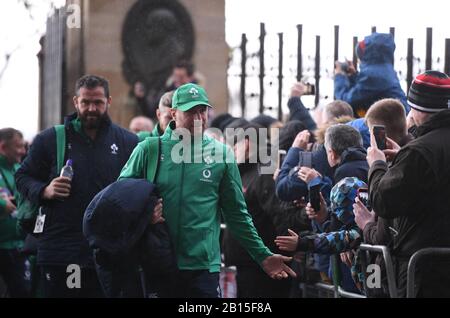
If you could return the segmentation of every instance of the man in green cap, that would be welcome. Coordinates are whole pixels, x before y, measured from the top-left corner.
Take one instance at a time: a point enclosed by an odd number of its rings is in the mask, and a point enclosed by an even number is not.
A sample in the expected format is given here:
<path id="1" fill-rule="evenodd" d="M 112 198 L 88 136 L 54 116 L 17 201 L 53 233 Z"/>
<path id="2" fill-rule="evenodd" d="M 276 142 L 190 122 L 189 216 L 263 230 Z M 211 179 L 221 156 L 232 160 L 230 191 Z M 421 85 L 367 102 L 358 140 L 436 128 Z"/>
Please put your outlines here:
<path id="1" fill-rule="evenodd" d="M 231 233 L 271 278 L 281 279 L 296 275 L 285 263 L 290 257 L 274 254 L 265 246 L 257 233 L 247 209 L 244 197 L 238 168 L 231 149 L 218 141 L 203 134 L 206 128 L 208 107 L 212 107 L 203 88 L 195 84 L 185 84 L 176 90 L 173 97 L 171 112 L 173 119 L 160 139 L 161 143 L 158 173 L 154 179 L 163 201 L 163 212 L 155 217 L 167 222 L 174 245 L 180 274 L 177 280 L 178 297 L 220 297 L 219 276 L 221 263 L 219 238 L 221 213 Z M 128 178 L 146 178 L 148 161 L 156 154 L 149 152 L 151 139 L 147 139 L 137 146 L 121 173 L 119 179 Z"/>

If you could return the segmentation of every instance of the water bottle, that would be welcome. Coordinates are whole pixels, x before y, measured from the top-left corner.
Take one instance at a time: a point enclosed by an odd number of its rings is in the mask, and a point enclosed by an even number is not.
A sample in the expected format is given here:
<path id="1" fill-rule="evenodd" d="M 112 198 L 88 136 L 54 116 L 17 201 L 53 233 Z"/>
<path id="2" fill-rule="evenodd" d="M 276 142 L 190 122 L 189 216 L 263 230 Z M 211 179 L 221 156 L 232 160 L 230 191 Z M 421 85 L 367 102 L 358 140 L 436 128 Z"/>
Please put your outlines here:
<path id="1" fill-rule="evenodd" d="M 72 161 L 70 158 L 68 161 L 67 159 L 66 165 L 62 168 L 60 176 L 62 177 L 66 177 L 72 180 L 74 174 L 72 166 Z"/>

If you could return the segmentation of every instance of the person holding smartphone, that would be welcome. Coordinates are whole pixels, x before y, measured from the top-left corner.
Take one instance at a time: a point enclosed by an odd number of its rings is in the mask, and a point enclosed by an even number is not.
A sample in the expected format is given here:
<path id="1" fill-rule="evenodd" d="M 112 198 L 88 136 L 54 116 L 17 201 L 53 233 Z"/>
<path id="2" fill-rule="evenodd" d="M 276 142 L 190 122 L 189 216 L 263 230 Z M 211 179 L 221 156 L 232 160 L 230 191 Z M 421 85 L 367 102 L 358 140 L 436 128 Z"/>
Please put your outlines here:
<path id="1" fill-rule="evenodd" d="M 279 236 L 274 240 L 281 251 L 307 251 L 320 254 L 327 255 L 337 254 L 349 251 L 358 247 L 362 240 L 361 232 L 355 222 L 353 211 L 353 203 L 355 200 L 358 188 L 366 188 L 367 186 L 364 182 L 354 177 L 348 177 L 343 179 L 332 188 L 330 196 L 331 207 L 328 209 L 322 194 L 321 196 L 320 211 L 314 210 L 310 204 L 305 208 L 310 219 L 321 222 L 327 219 L 329 214 L 331 221 L 331 225 L 327 230 L 310 235 L 300 235 L 289 229 L 289 236 Z M 358 292 L 358 290 L 351 280 L 351 276 L 349 268 L 341 264 L 340 267 L 343 278 L 342 282 L 344 290 Z M 332 265 L 330 260 L 327 272 L 330 277 Z"/>
<path id="2" fill-rule="evenodd" d="M 398 150 L 392 165 L 388 167 L 385 153 L 378 148 L 374 135 L 372 133 L 371 146 L 368 150 L 367 158 L 370 168 L 369 176 L 370 196 L 371 203 L 378 216 L 393 221 L 394 228 L 398 234 L 394 240 L 392 253 L 398 260 L 396 266 L 398 291 L 400 296 L 406 296 L 406 276 L 409 258 L 420 249 L 430 247 L 450 247 L 450 187 L 449 183 L 450 177 L 449 163 L 450 159 L 450 111 L 449 107 L 450 93 L 450 79 L 448 75 L 437 71 L 428 71 L 417 76 L 411 86 L 408 96 L 408 102 L 411 107 L 412 116 L 417 126 L 417 138 Z M 450 297 L 450 261 L 439 261 L 431 256 L 418 265 L 416 287 L 413 296 L 424 297 Z"/>

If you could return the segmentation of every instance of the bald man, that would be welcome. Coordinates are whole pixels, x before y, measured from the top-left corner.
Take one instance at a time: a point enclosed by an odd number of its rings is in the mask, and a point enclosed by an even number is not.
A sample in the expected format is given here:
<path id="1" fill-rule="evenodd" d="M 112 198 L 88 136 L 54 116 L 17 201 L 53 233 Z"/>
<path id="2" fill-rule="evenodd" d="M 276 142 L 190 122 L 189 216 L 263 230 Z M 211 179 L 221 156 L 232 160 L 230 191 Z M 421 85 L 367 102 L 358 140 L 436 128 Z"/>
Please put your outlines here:
<path id="1" fill-rule="evenodd" d="M 130 123 L 129 130 L 134 133 L 137 134 L 137 133 L 145 131 L 150 132 L 153 130 L 154 126 L 152 120 L 144 116 L 139 116 L 133 118 Z"/>

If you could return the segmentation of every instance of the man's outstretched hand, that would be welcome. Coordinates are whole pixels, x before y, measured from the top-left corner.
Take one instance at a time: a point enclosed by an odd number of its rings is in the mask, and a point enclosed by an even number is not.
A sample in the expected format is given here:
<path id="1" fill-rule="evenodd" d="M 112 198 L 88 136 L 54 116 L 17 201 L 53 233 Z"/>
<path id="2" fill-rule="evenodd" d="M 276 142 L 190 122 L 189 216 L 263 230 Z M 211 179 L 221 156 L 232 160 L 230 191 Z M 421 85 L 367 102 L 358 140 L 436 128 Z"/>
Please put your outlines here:
<path id="1" fill-rule="evenodd" d="M 279 254 L 275 254 L 268 257 L 262 262 L 262 266 L 265 272 L 273 279 L 281 280 L 289 277 L 287 276 L 296 277 L 296 273 L 287 265 L 284 263 L 291 261 L 293 257 L 287 257 Z"/>

